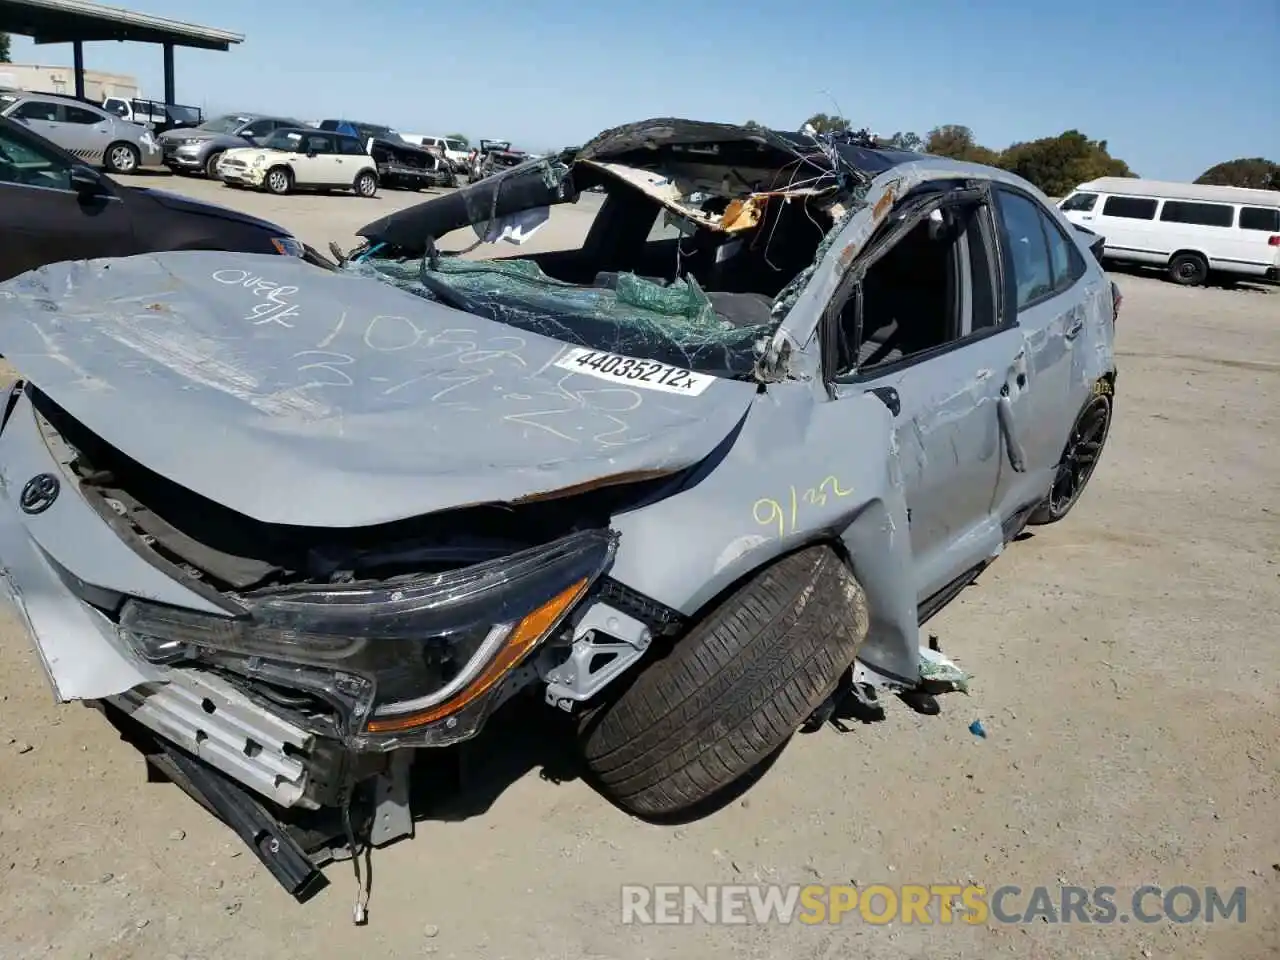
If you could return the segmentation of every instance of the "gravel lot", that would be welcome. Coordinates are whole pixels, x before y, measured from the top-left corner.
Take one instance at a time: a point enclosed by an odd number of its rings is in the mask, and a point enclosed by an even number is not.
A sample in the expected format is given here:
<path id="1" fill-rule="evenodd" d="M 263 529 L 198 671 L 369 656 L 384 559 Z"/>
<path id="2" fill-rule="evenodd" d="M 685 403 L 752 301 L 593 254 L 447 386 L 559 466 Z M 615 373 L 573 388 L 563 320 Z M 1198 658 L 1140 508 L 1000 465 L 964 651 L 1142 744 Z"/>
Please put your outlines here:
<path id="1" fill-rule="evenodd" d="M 928 627 L 974 676 L 972 696 L 949 695 L 938 717 L 920 717 L 894 701 L 884 722 L 796 738 L 770 773 L 741 801 L 706 820 L 673 829 L 630 821 L 575 777 L 552 717 L 519 707 L 474 756 L 471 791 L 435 808 L 414 839 L 376 853 L 369 927 L 349 922 L 355 883 L 347 863 L 328 870 L 332 885 L 306 906 L 295 906 L 234 837 L 170 784 L 147 784 L 142 760 L 92 709 L 54 706 L 38 661 L 11 618 L 0 625 L 0 958 L 327 958 L 345 956 L 784 960 L 878 957 L 1273 958 L 1280 940 L 1280 643 L 1280 449 L 1280 290 L 1249 286 L 1185 290 L 1146 276 L 1122 275 L 1117 418 L 1102 465 L 1072 518 L 1024 539 Z M 839 926 L 621 926 L 620 883 L 732 883 L 758 880 L 793 883 L 1046 885 L 1248 887 L 1246 923 L 978 926 L 871 926 L 854 916 Z M 332 238 L 347 247 L 358 225 L 423 197 L 387 191 L 374 201 L 343 196 L 266 198 L 198 181 L 148 177 L 145 182 L 234 205 L 279 222 L 322 250 Z M 582 233 L 586 211 L 557 211 L 542 247 Z M 985 741 L 966 729 L 977 718 L 987 727 Z"/>

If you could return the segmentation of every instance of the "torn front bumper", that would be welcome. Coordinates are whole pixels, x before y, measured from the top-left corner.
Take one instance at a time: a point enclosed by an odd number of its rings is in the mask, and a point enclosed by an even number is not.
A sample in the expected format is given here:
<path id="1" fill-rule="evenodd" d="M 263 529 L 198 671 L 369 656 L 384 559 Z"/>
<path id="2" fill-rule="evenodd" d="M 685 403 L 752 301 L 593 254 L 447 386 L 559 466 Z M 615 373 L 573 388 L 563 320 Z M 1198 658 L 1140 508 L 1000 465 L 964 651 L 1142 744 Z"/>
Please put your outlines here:
<path id="1" fill-rule="evenodd" d="M 104 700 L 159 735 L 283 807 L 315 808 L 330 800 L 330 786 L 341 778 L 342 755 L 324 748 L 314 735 L 270 713 L 214 674 L 192 668 L 171 668 L 145 662 L 135 655 L 107 615 L 76 592 L 88 594 L 95 589 L 49 554 L 63 538 L 61 531 L 75 530 L 80 552 L 93 550 L 99 530 L 116 537 L 78 496 L 64 492 L 45 502 L 22 497 L 30 478 L 59 476 L 60 469 L 36 431 L 27 399 L 20 396 L 0 440 L 0 584 L 30 636 L 59 700 Z M 40 520 L 40 531 L 30 529 Z"/>
<path id="2" fill-rule="evenodd" d="M 224 159 L 218 164 L 216 171 L 219 178 L 225 182 L 242 185 L 256 187 L 260 186 L 265 176 L 265 167 L 250 167 L 241 162 L 231 163 Z"/>
<path id="3" fill-rule="evenodd" d="M 124 503 L 107 499 L 67 465 L 80 457 L 40 409 L 57 418 L 37 393 L 12 392 L 0 438 L 0 557 L 4 557 L 3 584 L 39 653 L 59 700 L 101 701 L 281 807 L 315 808 L 340 804 L 342 789 L 386 763 L 377 756 L 403 747 L 442 746 L 472 737 L 509 692 L 539 678 L 532 662 L 612 559 L 616 536 L 606 531 L 580 531 L 543 546 L 390 585 L 324 586 L 270 592 L 269 596 L 220 594 L 166 567 L 128 523 Z M 433 664 L 455 660 L 457 669 L 436 670 Z"/>

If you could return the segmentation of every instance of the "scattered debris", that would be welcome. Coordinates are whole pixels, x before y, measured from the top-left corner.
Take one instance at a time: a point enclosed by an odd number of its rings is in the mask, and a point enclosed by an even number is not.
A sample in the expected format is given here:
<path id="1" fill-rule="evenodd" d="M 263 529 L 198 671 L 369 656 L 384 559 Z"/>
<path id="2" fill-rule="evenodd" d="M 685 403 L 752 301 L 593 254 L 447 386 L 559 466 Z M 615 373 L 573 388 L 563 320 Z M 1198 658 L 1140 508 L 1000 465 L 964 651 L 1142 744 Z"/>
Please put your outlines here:
<path id="1" fill-rule="evenodd" d="M 181 829 L 175 829 L 169 833 L 169 839 L 173 841 L 180 841 L 185 839 L 186 835 L 185 831 Z"/>
<path id="2" fill-rule="evenodd" d="M 974 735 L 985 740 L 987 737 L 987 733 L 981 721 L 979 720 L 974 720 L 968 727 L 969 731 Z"/>
<path id="3" fill-rule="evenodd" d="M 968 682 L 973 678 L 951 660 L 936 649 L 921 647 L 920 652 L 920 678 L 926 684 L 939 686 L 946 690 L 955 690 L 968 694 Z M 931 637 L 931 642 L 937 639 Z"/>
<path id="4" fill-rule="evenodd" d="M 31 744 L 23 742 L 17 745 L 17 750 L 18 754 L 24 754 L 32 752 L 34 748 Z"/>
<path id="5" fill-rule="evenodd" d="M 434 924 L 427 924 L 424 929 L 423 934 L 425 938 L 435 938 L 439 933 L 439 927 Z"/>

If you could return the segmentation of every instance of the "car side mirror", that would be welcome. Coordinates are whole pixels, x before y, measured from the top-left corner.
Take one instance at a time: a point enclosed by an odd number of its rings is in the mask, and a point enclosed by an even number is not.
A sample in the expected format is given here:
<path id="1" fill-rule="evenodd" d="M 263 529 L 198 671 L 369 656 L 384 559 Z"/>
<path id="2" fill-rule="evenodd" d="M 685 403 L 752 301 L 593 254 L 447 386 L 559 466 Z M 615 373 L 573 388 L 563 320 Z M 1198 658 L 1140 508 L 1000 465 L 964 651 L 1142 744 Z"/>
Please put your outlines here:
<path id="1" fill-rule="evenodd" d="M 75 191 L 81 199 L 88 199 L 107 194 L 107 190 L 100 176 L 94 171 L 86 167 L 78 166 L 72 168 L 69 174 L 69 182 L 71 189 Z"/>

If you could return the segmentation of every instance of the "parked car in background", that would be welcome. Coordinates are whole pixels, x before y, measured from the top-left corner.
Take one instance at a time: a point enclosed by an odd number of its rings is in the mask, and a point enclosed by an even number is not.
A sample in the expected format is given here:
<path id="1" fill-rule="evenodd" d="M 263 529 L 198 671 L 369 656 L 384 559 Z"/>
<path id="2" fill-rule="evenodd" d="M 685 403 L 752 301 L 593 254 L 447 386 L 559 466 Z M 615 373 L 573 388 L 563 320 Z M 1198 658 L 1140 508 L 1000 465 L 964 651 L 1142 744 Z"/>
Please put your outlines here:
<path id="1" fill-rule="evenodd" d="M 481 151 L 475 162 L 475 174 L 473 179 L 480 180 L 515 166 L 530 158 L 524 151 L 512 148 L 508 142 L 481 141 Z"/>
<path id="2" fill-rule="evenodd" d="M 102 107 L 105 111 L 130 122 L 150 124 L 154 131 L 158 134 L 170 129 L 197 127 L 204 121 L 203 111 L 197 107 L 171 104 L 136 98 L 107 97 L 102 103 Z"/>
<path id="3" fill-rule="evenodd" d="M 312 128 L 283 128 L 275 131 L 257 146 L 227 150 L 221 155 L 216 175 L 230 186 L 250 187 L 281 195 L 300 189 L 349 189 L 363 197 L 375 197 L 378 186 L 377 166 L 356 137 Z"/>
<path id="4" fill-rule="evenodd" d="M 435 150 L 451 164 L 455 173 L 465 174 L 467 161 L 469 154 L 469 149 L 466 143 L 459 139 L 433 135 L 409 134 L 404 134 L 403 138 L 412 143 L 417 143 L 429 149 Z"/>
<path id="5" fill-rule="evenodd" d="M 227 150 L 250 146 L 280 128 L 298 128 L 306 125 L 294 119 L 253 114 L 231 114 L 212 118 L 195 127 L 167 131 L 159 136 L 164 155 L 164 161 L 174 172 L 203 174 L 211 179 L 215 178 L 219 157 Z"/>
<path id="6" fill-rule="evenodd" d="M 450 164 L 442 157 L 420 145 L 411 143 L 392 127 L 344 119 L 327 119 L 320 122 L 320 129 L 357 137 L 376 164 L 379 183 L 386 187 L 414 190 L 429 186 L 453 186 L 456 182 L 456 177 Z"/>
<path id="7" fill-rule="evenodd" d="M 153 189 L 125 186 L 86 166 L 83 161 L 19 123 L 0 118 L 0 281 L 52 262 L 122 256 L 165 250 L 225 250 L 304 257 L 314 263 L 323 261 L 282 227 L 233 210 Z"/>
<path id="8" fill-rule="evenodd" d="M 0 115 L 23 124 L 39 135 L 86 163 L 104 167 L 112 173 L 129 174 L 144 168 L 160 169 L 164 166 L 162 151 L 157 139 L 149 127 L 122 119 L 86 101 L 53 95 L 12 91 L 0 94 Z"/>
<path id="9" fill-rule="evenodd" d="M 1106 177 L 1083 183 L 1059 203 L 1062 213 L 1074 224 L 1091 228 L 1105 237 L 1105 255 L 1109 260 L 1162 267 L 1171 281 L 1185 285 L 1203 284 L 1214 271 L 1228 278 L 1252 277 L 1280 280 L 1280 191 L 1114 177 Z"/>

